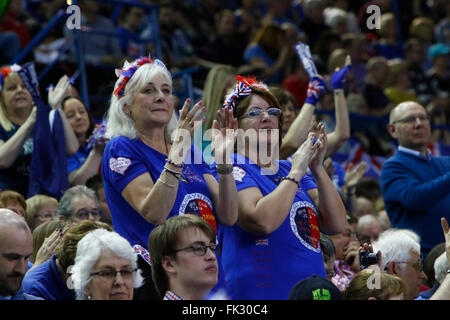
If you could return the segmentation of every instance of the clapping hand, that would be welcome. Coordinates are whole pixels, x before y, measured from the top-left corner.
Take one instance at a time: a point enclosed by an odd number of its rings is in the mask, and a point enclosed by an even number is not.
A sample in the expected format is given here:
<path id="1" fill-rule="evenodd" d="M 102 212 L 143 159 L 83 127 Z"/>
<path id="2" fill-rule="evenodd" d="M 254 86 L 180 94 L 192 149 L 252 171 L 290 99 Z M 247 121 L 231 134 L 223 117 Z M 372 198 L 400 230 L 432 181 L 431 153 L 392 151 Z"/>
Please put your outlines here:
<path id="1" fill-rule="evenodd" d="M 363 161 L 356 166 L 352 163 L 350 163 L 346 171 L 344 180 L 347 188 L 351 188 L 355 186 L 360 180 L 363 176 L 366 171 L 367 167 L 367 163 Z"/>
<path id="2" fill-rule="evenodd" d="M 172 134 L 172 147 L 169 153 L 169 158 L 176 163 L 183 163 L 187 151 L 191 149 L 190 148 L 194 131 L 194 126 L 196 122 L 200 120 L 203 121 L 204 119 L 204 113 L 206 109 L 203 105 L 202 101 L 197 102 L 192 108 L 193 109 L 189 110 L 191 103 L 191 99 L 187 98 L 181 110 L 177 127 Z"/>
<path id="3" fill-rule="evenodd" d="M 319 124 L 317 128 L 318 132 L 318 138 L 314 146 L 316 146 L 315 151 L 311 159 L 309 164 L 310 168 L 313 173 L 319 169 L 321 167 L 323 167 L 323 163 L 326 152 L 327 142 L 327 135 L 325 131 L 323 123 L 319 123 Z"/>
<path id="4" fill-rule="evenodd" d="M 306 140 L 297 150 L 293 155 L 292 166 L 292 170 L 295 177 L 298 181 L 303 177 L 307 170 L 310 162 L 311 158 L 316 151 L 319 145 L 314 143 L 314 139 L 316 138 L 316 133 L 310 132 Z"/>
<path id="5" fill-rule="evenodd" d="M 233 110 L 227 106 L 223 109 L 217 111 L 220 123 L 220 130 L 219 127 L 219 122 L 216 120 L 213 121 L 211 141 L 211 146 L 214 151 L 214 155 L 216 164 L 229 164 L 231 154 L 234 150 L 234 144 L 236 140 L 237 131 L 238 127 L 238 123 L 237 119 L 233 115 Z"/>
<path id="6" fill-rule="evenodd" d="M 60 78 L 55 88 L 51 87 L 50 86 L 48 93 L 48 102 L 52 109 L 59 108 L 61 108 L 61 103 L 65 97 L 70 95 L 70 88 L 71 86 L 68 78 L 66 74 L 64 76 Z"/>

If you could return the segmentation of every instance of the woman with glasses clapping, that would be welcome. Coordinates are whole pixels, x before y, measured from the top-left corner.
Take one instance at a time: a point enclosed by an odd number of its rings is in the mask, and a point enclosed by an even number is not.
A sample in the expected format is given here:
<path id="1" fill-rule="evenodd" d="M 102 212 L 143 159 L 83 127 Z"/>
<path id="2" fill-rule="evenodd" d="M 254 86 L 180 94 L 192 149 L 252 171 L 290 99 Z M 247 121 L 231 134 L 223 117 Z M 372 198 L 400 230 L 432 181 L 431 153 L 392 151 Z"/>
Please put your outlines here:
<path id="1" fill-rule="evenodd" d="M 238 193 L 238 221 L 236 225 L 222 228 L 219 236 L 222 240 L 222 264 L 224 269 L 227 292 L 232 299 L 287 299 L 291 289 L 297 282 L 314 274 L 326 277 L 319 241 L 320 233 L 333 234 L 340 232 L 344 228 L 346 214 L 344 206 L 322 164 L 326 150 L 327 140 L 322 123 L 318 127 L 318 135 L 310 133 L 307 140 L 294 152 L 292 163 L 278 158 L 280 138 L 279 130 L 282 126 L 282 113 L 277 100 L 264 84 L 255 79 L 238 76 L 235 88 L 229 92 L 223 107 L 231 108 L 238 121 L 239 128 L 236 147 L 236 152 L 233 156 L 233 173 Z M 320 78 L 311 80 L 307 99 L 319 99 L 326 88 Z M 304 176 L 309 165 L 314 179 Z"/>

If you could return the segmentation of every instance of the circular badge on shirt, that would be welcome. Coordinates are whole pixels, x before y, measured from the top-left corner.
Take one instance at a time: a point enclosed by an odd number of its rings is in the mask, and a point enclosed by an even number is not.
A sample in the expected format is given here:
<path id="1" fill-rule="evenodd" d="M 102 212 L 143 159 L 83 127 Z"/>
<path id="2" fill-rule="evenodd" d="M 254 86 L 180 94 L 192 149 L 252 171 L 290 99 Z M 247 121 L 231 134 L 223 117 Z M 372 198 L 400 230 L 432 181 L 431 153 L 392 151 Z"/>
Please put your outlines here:
<path id="1" fill-rule="evenodd" d="M 304 246 L 309 249 L 317 253 L 321 252 L 320 251 L 319 245 L 320 239 L 320 233 L 318 223 L 318 216 L 313 205 L 309 202 L 305 201 L 298 201 L 293 203 L 290 212 L 290 225 L 292 230 L 295 235 Z"/>
<path id="2" fill-rule="evenodd" d="M 191 194 L 186 194 L 181 203 L 179 209 L 179 214 L 193 214 L 201 217 L 211 225 L 217 233 L 217 225 L 215 217 L 213 211 L 213 206 L 211 201 L 208 197 L 203 194 L 199 193 L 189 193 Z"/>

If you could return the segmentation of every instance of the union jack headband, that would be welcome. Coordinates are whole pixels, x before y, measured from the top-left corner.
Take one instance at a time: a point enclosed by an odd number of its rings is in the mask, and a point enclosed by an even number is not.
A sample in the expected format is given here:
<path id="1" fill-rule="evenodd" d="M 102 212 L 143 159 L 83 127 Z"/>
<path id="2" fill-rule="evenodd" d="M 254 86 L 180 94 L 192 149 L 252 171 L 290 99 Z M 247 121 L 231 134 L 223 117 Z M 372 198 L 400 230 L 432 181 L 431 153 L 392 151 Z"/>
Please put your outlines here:
<path id="1" fill-rule="evenodd" d="M 166 69 L 167 69 L 165 65 L 162 61 L 158 59 L 152 60 L 151 58 L 151 54 L 149 53 L 148 57 L 141 57 L 132 63 L 125 61 L 123 69 L 115 69 L 115 74 L 119 79 L 122 77 L 117 87 L 114 91 L 114 94 L 119 97 L 119 98 L 123 96 L 126 85 L 129 80 L 140 66 L 148 63 L 152 64 L 154 63 L 161 66 Z"/>
<path id="2" fill-rule="evenodd" d="M 0 90 L 2 90 L 4 82 L 4 80 L 8 77 L 11 72 L 18 72 L 21 68 L 21 66 L 17 64 L 12 64 L 14 65 L 2 67 L 0 70 Z"/>
<path id="3" fill-rule="evenodd" d="M 236 78 L 237 82 L 233 91 L 226 97 L 222 108 L 228 107 L 234 109 L 239 101 L 244 98 L 251 94 L 252 88 L 257 88 L 269 91 L 268 86 L 263 83 L 259 81 L 252 77 L 244 77 L 237 75 Z"/>

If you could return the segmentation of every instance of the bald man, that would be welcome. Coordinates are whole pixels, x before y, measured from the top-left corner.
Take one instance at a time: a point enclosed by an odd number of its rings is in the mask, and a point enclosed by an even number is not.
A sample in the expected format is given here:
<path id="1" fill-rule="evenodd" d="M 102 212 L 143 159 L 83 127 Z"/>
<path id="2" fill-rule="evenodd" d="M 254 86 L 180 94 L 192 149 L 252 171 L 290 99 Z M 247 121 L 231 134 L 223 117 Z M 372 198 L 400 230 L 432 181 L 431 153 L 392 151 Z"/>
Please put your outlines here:
<path id="1" fill-rule="evenodd" d="M 24 293 L 22 287 L 22 281 L 28 268 L 28 259 L 32 253 L 33 249 L 33 241 L 31 232 L 23 218 L 11 210 L 2 208 L 0 211 L 0 300 L 39 300 L 41 299 L 28 294 Z"/>
<path id="2" fill-rule="evenodd" d="M 421 238 L 421 249 L 424 256 L 436 245 L 444 240 L 441 230 L 440 221 L 441 217 L 450 218 L 450 157 L 442 157 L 432 156 L 428 146 L 430 141 L 431 133 L 429 117 L 423 107 L 415 102 L 409 101 L 398 104 L 391 112 L 387 129 L 390 135 L 398 141 L 399 146 L 396 154 L 384 164 L 382 169 L 381 186 L 386 210 L 390 218 L 393 227 L 414 230 Z"/>

